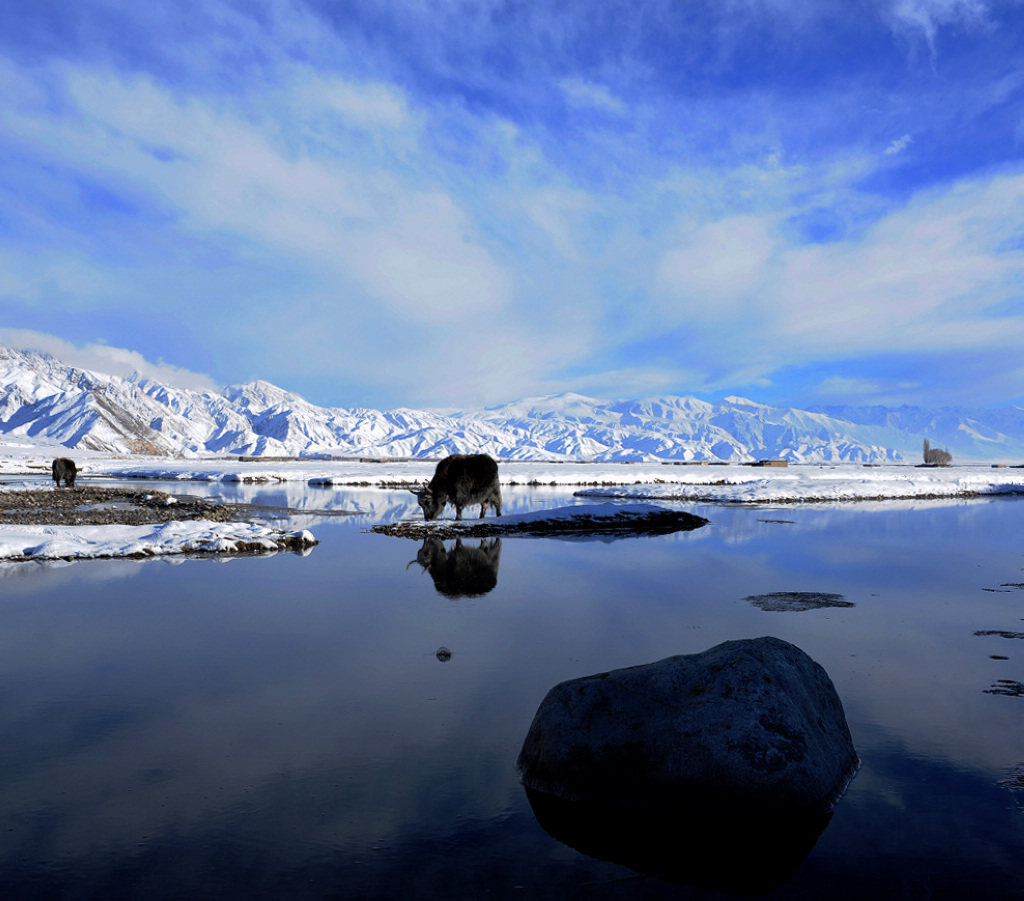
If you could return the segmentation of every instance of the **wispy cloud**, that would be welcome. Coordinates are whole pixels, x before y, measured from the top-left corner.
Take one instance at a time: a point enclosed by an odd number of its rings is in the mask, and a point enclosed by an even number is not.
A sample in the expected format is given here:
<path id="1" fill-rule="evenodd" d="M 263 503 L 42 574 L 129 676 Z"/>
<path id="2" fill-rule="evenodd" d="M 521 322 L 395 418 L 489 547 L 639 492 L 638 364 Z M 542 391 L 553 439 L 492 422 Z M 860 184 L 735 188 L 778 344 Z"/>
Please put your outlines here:
<path id="1" fill-rule="evenodd" d="M 933 54 L 937 52 L 936 39 L 940 29 L 946 26 L 957 26 L 963 28 L 979 28 L 989 24 L 991 3 L 986 0 L 889 0 L 888 13 L 891 22 L 895 28 L 911 35 L 923 37 Z"/>
<path id="2" fill-rule="evenodd" d="M 560 81 L 560 86 L 567 100 L 573 107 L 590 108 L 620 116 L 627 112 L 627 106 L 623 101 L 615 97 L 607 87 L 574 77 Z"/>
<path id="3" fill-rule="evenodd" d="M 137 374 L 167 385 L 201 391 L 215 391 L 218 386 L 209 376 L 159 361 L 151 362 L 135 351 L 96 343 L 80 346 L 47 333 L 24 329 L 0 328 L 0 344 L 17 349 L 42 351 L 71 366 L 99 373 L 126 376 Z"/>
<path id="4" fill-rule="evenodd" d="M 903 136 L 892 141 L 884 152 L 887 155 L 893 155 L 903 152 L 912 142 L 912 137 L 909 135 L 903 135 Z"/>

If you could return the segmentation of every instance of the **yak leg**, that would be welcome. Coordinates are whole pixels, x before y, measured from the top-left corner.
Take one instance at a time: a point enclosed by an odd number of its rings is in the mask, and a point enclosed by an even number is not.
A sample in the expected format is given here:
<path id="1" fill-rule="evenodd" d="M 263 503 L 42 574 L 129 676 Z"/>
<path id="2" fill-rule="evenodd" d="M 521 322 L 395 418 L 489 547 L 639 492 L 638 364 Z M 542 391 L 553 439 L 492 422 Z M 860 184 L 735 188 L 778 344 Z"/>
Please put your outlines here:
<path id="1" fill-rule="evenodd" d="M 462 520 L 462 506 L 456 504 L 456 520 Z"/>
<path id="2" fill-rule="evenodd" d="M 480 519 L 484 519 L 487 507 L 487 500 L 481 502 L 481 506 Z"/>

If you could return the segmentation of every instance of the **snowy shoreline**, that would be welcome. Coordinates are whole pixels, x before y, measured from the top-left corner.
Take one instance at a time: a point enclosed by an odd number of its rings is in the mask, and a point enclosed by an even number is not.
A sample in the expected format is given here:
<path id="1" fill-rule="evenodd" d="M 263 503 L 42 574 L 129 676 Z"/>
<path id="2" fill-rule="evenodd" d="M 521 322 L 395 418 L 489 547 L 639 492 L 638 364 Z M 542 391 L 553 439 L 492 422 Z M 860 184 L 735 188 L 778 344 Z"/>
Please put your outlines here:
<path id="1" fill-rule="evenodd" d="M 499 462 L 499 475 L 502 485 L 579 487 L 582 496 L 671 499 L 742 503 L 785 502 L 815 502 L 978 497 L 1024 493 L 1024 468 L 974 464 L 926 468 L 912 465 L 799 464 L 778 468 L 743 465 L 681 465 L 669 463 Z M 399 488 L 428 482 L 437 463 L 433 460 L 399 460 L 393 461 L 282 459 L 241 461 L 236 457 L 177 459 L 73 451 L 83 483 L 96 479 L 181 481 L 237 483 L 303 483 L 317 487 Z M 0 445 L 0 487 L 24 487 L 18 476 L 48 483 L 51 459 L 66 449 Z"/>
<path id="2" fill-rule="evenodd" d="M 256 554 L 275 553 L 282 550 L 304 552 L 318 543 L 312 534 L 305 530 L 287 531 L 253 523 L 225 522 L 195 521 L 174 521 L 153 525 L 50 526 L 36 525 L 0 525 L 0 559 L 11 562 L 117 558 L 143 558 L 183 554 Z"/>
<path id="3" fill-rule="evenodd" d="M 661 502 L 674 501 L 731 504 L 927 501 L 1024 495 L 1024 469 L 974 465 L 928 468 L 907 465 L 807 464 L 775 469 L 739 465 L 687 466 L 657 463 L 500 463 L 502 485 L 574 487 L 577 497 Z M 288 547 L 290 542 L 316 543 L 308 532 L 288 532 L 252 522 L 218 523 L 199 521 L 167 523 L 163 526 L 0 526 L 0 559 L 11 560 L 138 556 L 190 553 L 239 553 Z M 383 462 L 310 460 L 239 461 L 237 457 L 182 460 L 136 456 L 128 457 L 73 451 L 80 468 L 80 484 L 110 480 L 154 480 L 210 482 L 301 483 L 322 488 L 362 487 L 391 489 L 427 482 L 433 473 L 435 461 L 408 460 Z M 47 484 L 52 457 L 66 449 L 0 446 L 0 490 Z"/>

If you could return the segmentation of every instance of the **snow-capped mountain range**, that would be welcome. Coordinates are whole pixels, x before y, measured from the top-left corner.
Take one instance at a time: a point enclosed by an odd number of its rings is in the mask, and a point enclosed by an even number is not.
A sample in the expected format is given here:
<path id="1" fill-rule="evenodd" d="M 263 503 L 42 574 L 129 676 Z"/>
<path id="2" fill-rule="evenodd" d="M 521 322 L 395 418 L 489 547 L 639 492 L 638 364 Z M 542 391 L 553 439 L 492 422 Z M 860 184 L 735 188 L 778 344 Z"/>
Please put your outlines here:
<path id="1" fill-rule="evenodd" d="M 679 396 L 608 402 L 571 394 L 522 400 L 484 411 L 443 414 L 421 411 L 324 408 L 262 380 L 209 393 L 171 387 L 141 376 L 122 377 L 73 368 L 44 353 L 0 348 L 0 441 L 120 453 L 194 456 L 215 454 L 255 456 L 440 457 L 452 452 L 480 452 L 510 460 L 646 460 L 734 462 L 781 458 L 794 462 L 919 462 L 923 438 L 952 452 L 955 462 L 1024 460 L 1024 408 L 989 410 L 864 407 L 824 407 L 808 410 L 769 406 L 734 396 L 715 403 Z"/>

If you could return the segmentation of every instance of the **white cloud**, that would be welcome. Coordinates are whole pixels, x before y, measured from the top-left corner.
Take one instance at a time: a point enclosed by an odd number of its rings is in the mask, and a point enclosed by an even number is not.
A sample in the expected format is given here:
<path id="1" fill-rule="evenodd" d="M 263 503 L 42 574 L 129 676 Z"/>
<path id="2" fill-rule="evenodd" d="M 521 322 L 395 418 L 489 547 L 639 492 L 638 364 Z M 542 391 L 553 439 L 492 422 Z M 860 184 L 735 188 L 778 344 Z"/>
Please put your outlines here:
<path id="1" fill-rule="evenodd" d="M 767 211 L 698 222 L 687 229 L 686 239 L 662 254 L 649 278 L 656 314 L 645 322 L 638 311 L 624 331 L 642 346 L 645 338 L 674 327 L 680 333 L 681 359 L 693 364 L 695 353 L 706 363 L 705 390 L 751 383 L 783 367 L 880 355 L 925 354 L 936 360 L 945 354 L 983 354 L 1024 344 L 1024 316 L 1019 292 L 1024 276 L 1024 173 L 1010 170 L 924 192 L 880 215 L 875 222 L 823 243 L 805 243 L 801 234 L 779 226 L 777 210 L 785 208 L 773 198 Z M 795 198 L 818 208 L 819 193 L 791 192 L 791 215 L 800 211 Z M 709 185 L 696 210 L 714 210 L 714 187 Z M 902 386 L 879 384 L 878 397 L 895 398 Z M 904 398 L 920 389 L 906 384 Z M 836 381 L 836 392 L 852 385 Z"/>
<path id="2" fill-rule="evenodd" d="M 496 311 L 505 304 L 508 292 L 507 277 L 483 249 L 473 243 L 469 235 L 473 230 L 472 224 L 447 195 L 421 194 L 404 199 L 392 219 L 362 233 L 354 230 L 344 236 L 337 249 L 352 273 L 371 291 L 411 317 L 420 319 L 449 318 L 473 310 Z"/>
<path id="3" fill-rule="evenodd" d="M 561 188 L 547 188 L 523 196 L 519 202 L 526 215 L 546 236 L 560 255 L 569 260 L 577 261 L 583 258 L 580 239 L 585 229 L 582 219 L 595 210 L 595 203 L 588 193 Z"/>
<path id="4" fill-rule="evenodd" d="M 714 300 L 717 306 L 739 300 L 770 278 L 768 268 L 776 246 L 766 219 L 750 215 L 723 219 L 703 225 L 694 232 L 685 243 L 666 252 L 659 266 L 658 279 L 661 289 L 671 296 L 683 296 Z M 699 315 L 699 309 L 688 308 L 689 313 Z"/>
<path id="5" fill-rule="evenodd" d="M 901 138 L 893 140 L 889 146 L 884 151 L 884 155 L 894 155 L 899 153 L 906 149 L 913 140 L 909 134 L 905 134 Z"/>
<path id="6" fill-rule="evenodd" d="M 964 182 L 949 191 L 924 195 L 880 221 L 862 240 L 792 249 L 783 256 L 784 276 L 774 288 L 776 329 L 774 337 L 806 354 L 848 355 L 859 352 L 941 351 L 1011 344 L 1024 338 L 1024 315 L 998 315 L 999 304 L 1015 297 L 1024 274 L 1024 253 L 1003 247 L 1007 235 L 1014 233 L 1024 211 L 1024 175 L 1008 174 L 981 181 Z"/>
<path id="7" fill-rule="evenodd" d="M 605 86 L 574 77 L 561 80 L 559 85 L 568 103 L 573 107 L 585 109 L 593 109 L 619 116 L 624 115 L 628 110 L 626 104 L 620 99 L 614 96 Z"/>
<path id="8" fill-rule="evenodd" d="M 81 115 L 49 123 L 20 120 L 51 155 L 72 155 L 78 165 L 97 168 L 107 177 L 126 179 L 156 196 L 162 205 L 176 210 L 193 231 L 225 230 L 257 240 L 281 252 L 306 258 L 332 278 L 355 283 L 403 314 L 423 321 L 477 307 L 493 310 L 506 302 L 507 274 L 478 240 L 474 223 L 449 194 L 375 167 L 373 162 L 340 158 L 327 147 L 322 154 L 293 152 L 253 124 L 211 102 L 180 101 L 147 79 L 127 79 L 68 71 L 65 79 Z M 347 95 L 336 82 L 333 96 L 365 97 L 357 92 Z M 172 151 L 161 158 L 151 152 L 154 145 Z"/>
<path id="9" fill-rule="evenodd" d="M 50 334 L 24 329 L 0 328 L 0 344 L 16 349 L 41 351 L 50 354 L 63 363 L 83 369 L 112 375 L 127 376 L 136 373 L 167 385 L 199 391 L 213 391 L 217 389 L 215 382 L 208 376 L 162 362 L 152 363 L 136 351 L 95 343 L 80 346 Z"/>
<path id="10" fill-rule="evenodd" d="M 888 16 L 894 28 L 900 31 L 923 37 L 934 55 L 936 51 L 935 40 L 940 28 L 952 25 L 971 27 L 985 26 L 989 20 L 989 3 L 984 0 L 888 0 Z"/>
<path id="11" fill-rule="evenodd" d="M 323 80 L 310 86 L 313 93 L 311 100 L 323 103 L 340 114 L 347 120 L 355 124 L 370 128 L 383 127 L 390 129 L 400 129 L 408 125 L 408 112 L 405 99 L 389 86 L 381 84 L 355 84 L 336 78 Z"/>
<path id="12" fill-rule="evenodd" d="M 868 403 L 879 404 L 897 404 L 902 403 L 908 392 L 915 392 L 922 387 L 920 383 L 908 381 L 892 381 L 869 378 L 835 376 L 824 379 L 812 392 L 821 402 L 837 404 L 847 403 L 862 404 Z"/>

